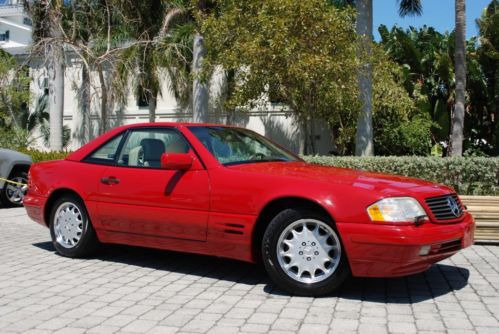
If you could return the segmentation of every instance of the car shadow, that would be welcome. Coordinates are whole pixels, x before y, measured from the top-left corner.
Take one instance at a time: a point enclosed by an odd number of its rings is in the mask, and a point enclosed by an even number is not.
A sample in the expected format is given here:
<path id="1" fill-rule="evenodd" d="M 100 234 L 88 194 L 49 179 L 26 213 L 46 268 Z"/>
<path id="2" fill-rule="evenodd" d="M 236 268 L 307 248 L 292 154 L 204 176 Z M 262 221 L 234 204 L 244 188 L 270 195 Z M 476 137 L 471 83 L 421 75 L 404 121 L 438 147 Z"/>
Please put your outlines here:
<path id="1" fill-rule="evenodd" d="M 291 296 L 286 292 L 281 290 L 270 281 L 262 265 L 252 264 L 239 261 L 208 256 L 119 245 L 103 245 L 91 259 L 123 264 L 140 267 L 202 277 L 248 285 L 262 284 L 264 292 L 274 295 Z M 469 272 L 466 268 L 444 264 L 435 264 L 425 272 L 400 278 L 349 278 L 338 291 L 327 297 L 384 303 L 401 304 L 407 304 L 420 302 L 451 293 L 463 288 L 468 284 Z M 51 241 L 32 244 L 37 248 L 57 254 Z"/>

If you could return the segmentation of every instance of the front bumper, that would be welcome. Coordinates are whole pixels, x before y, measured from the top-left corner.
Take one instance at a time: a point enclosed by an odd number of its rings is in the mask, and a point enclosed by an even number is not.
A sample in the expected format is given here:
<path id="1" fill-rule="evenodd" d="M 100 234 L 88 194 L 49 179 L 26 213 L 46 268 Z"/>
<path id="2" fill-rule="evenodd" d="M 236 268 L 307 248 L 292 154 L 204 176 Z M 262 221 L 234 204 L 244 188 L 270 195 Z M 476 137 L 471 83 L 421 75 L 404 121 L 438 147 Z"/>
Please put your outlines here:
<path id="1" fill-rule="evenodd" d="M 460 250 L 473 244 L 475 224 L 473 218 L 469 213 L 465 213 L 462 222 L 451 224 L 440 224 L 426 223 L 420 226 L 403 226 L 367 224 L 337 223 L 337 227 L 342 239 L 353 275 L 359 277 L 394 277 L 408 275 L 424 271 L 435 263 L 451 256 Z M 428 255 L 420 255 L 422 246 L 431 246 Z"/>

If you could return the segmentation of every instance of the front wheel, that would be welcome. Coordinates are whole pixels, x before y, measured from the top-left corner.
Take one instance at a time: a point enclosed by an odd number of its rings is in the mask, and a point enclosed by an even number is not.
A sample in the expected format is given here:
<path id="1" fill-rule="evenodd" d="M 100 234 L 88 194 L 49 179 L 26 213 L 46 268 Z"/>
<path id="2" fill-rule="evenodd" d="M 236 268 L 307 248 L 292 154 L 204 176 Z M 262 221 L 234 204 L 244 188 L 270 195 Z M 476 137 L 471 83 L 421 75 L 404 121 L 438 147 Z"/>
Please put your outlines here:
<path id="1" fill-rule="evenodd" d="M 99 244 L 97 237 L 91 223 L 86 209 L 82 201 L 74 195 L 64 195 L 55 201 L 51 211 L 50 220 L 50 231 L 53 244 L 58 253 L 66 257 L 76 258 L 87 256 L 94 252 Z"/>
<path id="2" fill-rule="evenodd" d="M 316 296 L 328 294 L 338 288 L 348 276 L 350 272 L 345 253 L 338 235 L 331 220 L 323 215 L 307 210 L 288 209 L 283 211 L 274 218 L 266 229 L 263 239 L 262 250 L 264 265 L 272 280 L 281 288 L 293 294 L 308 296 Z"/>

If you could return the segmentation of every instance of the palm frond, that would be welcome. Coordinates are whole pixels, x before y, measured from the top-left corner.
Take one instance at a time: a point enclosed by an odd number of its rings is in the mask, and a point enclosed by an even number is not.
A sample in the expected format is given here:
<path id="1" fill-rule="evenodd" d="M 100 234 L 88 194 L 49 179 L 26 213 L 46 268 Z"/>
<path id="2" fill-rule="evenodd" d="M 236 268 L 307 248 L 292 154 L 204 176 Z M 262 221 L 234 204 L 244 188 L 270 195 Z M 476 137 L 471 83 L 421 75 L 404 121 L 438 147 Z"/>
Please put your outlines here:
<path id="1" fill-rule="evenodd" d="M 422 7 L 422 3 L 421 0 L 398 0 L 399 6 L 399 14 L 401 17 L 410 16 L 417 16 L 421 15 L 423 11 Z"/>

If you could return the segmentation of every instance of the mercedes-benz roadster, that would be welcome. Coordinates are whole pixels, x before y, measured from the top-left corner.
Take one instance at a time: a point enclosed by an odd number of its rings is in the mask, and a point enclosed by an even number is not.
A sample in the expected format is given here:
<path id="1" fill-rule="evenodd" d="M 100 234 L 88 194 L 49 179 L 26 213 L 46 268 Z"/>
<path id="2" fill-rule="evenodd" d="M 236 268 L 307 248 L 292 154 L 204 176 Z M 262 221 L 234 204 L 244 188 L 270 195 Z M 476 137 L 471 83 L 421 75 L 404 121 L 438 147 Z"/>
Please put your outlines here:
<path id="1" fill-rule="evenodd" d="M 211 255 L 253 262 L 262 262 L 272 280 L 281 288 L 298 295 L 324 295 L 339 287 L 348 276 L 389 277 L 407 275 L 424 271 L 434 263 L 446 258 L 473 243 L 474 221 L 453 190 L 445 186 L 410 178 L 309 164 L 285 149 L 252 131 L 231 126 L 179 123 L 156 123 L 123 126 L 110 131 L 71 154 L 64 160 L 39 163 L 32 166 L 29 173 L 28 190 L 24 202 L 28 215 L 37 222 L 49 228 L 54 246 L 61 255 L 69 257 L 89 256 L 102 243 L 124 244 Z"/>

